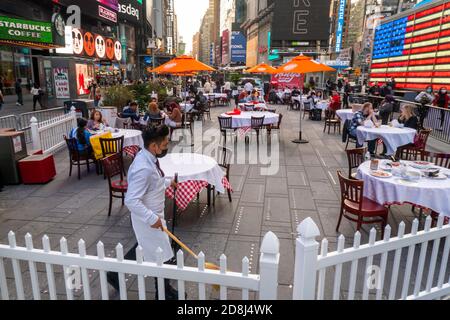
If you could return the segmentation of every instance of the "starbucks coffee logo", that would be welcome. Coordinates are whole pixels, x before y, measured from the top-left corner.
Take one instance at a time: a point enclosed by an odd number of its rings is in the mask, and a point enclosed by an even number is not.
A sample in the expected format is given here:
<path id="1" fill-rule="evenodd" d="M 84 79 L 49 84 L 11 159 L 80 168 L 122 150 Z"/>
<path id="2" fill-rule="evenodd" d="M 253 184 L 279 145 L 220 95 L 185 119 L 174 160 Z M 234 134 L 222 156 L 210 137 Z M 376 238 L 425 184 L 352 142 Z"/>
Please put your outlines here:
<path id="1" fill-rule="evenodd" d="M 52 19 L 53 25 L 56 31 L 59 36 L 64 37 L 65 33 L 65 24 L 64 20 L 60 14 L 57 13 L 53 15 Z"/>

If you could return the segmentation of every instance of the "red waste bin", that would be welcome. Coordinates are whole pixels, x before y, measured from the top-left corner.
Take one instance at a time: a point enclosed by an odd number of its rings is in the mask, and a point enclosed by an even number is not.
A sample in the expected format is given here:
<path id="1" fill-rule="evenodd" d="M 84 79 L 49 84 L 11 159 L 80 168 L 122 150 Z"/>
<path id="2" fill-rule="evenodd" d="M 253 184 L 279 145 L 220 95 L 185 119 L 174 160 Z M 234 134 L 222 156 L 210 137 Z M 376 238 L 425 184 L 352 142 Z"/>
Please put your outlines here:
<path id="1" fill-rule="evenodd" d="M 33 155 L 19 161 L 19 170 L 22 180 L 23 184 L 41 184 L 46 183 L 50 181 L 56 176 L 56 172 L 54 159 L 52 155 Z"/>

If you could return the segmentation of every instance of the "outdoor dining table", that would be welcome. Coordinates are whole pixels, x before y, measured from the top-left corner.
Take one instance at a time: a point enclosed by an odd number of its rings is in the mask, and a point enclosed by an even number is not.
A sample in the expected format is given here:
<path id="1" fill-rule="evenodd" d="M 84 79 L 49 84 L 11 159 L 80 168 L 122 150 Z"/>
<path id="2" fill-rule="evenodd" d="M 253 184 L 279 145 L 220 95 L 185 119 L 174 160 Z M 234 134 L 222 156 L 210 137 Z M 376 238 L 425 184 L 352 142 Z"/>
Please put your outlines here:
<path id="1" fill-rule="evenodd" d="M 211 187 L 214 187 L 215 191 L 223 194 L 227 189 L 231 189 L 229 182 L 226 178 L 223 170 L 218 164 L 216 160 L 211 157 L 205 155 L 193 153 L 171 153 L 160 159 L 160 166 L 166 177 L 173 179 L 178 172 L 178 185 L 176 193 L 176 200 L 178 209 L 185 210 L 188 205 L 195 197 L 199 193 L 206 187 L 208 188 L 208 205 L 211 205 Z M 166 191 L 166 194 L 169 198 L 173 198 L 173 189 L 169 187 Z"/>
<path id="2" fill-rule="evenodd" d="M 340 109 L 336 111 L 336 115 L 344 122 L 348 120 L 352 120 L 353 117 L 355 113 L 354 113 L 352 109 Z"/>
<path id="3" fill-rule="evenodd" d="M 279 119 L 279 114 L 263 111 L 249 111 L 247 112 L 242 112 L 238 115 L 229 115 L 225 113 L 220 116 L 223 117 L 232 117 L 232 128 L 235 129 L 251 127 L 251 117 L 260 117 L 264 116 L 264 125 L 277 124 Z"/>
<path id="4" fill-rule="evenodd" d="M 119 129 L 119 131 L 117 132 L 112 132 L 113 138 L 117 138 L 123 136 L 124 136 L 124 143 L 123 147 L 135 146 L 139 146 L 140 148 L 144 148 L 144 144 L 142 136 L 142 132 L 140 130 L 126 129 Z"/>
<path id="5" fill-rule="evenodd" d="M 382 139 L 386 146 L 387 150 L 387 155 L 393 155 L 396 151 L 398 147 L 406 145 L 414 142 L 414 138 L 417 132 L 416 130 L 409 128 L 400 128 L 392 127 L 385 125 L 383 125 L 377 128 L 377 127 L 368 128 L 364 126 L 359 126 L 357 129 L 357 139 L 359 144 L 363 145 L 365 141 L 369 141 L 377 139 Z"/>
<path id="6" fill-rule="evenodd" d="M 321 109 L 323 111 L 327 110 L 329 108 L 329 104 L 330 104 L 328 101 L 324 100 L 322 101 L 320 101 L 316 103 L 315 108 L 317 109 Z"/>
<path id="7" fill-rule="evenodd" d="M 374 177 L 370 168 L 370 161 L 365 161 L 358 169 L 357 178 L 364 181 L 364 196 L 382 205 L 390 205 L 408 203 L 424 208 L 431 209 L 436 212 L 450 218 L 450 177 L 450 170 L 439 167 L 442 174 L 440 179 L 423 177 L 419 181 L 415 182 L 408 181 L 398 176 L 393 175 L 385 178 Z M 412 161 L 400 161 L 407 166 L 413 165 Z M 447 179 L 444 178 L 447 174 Z M 433 165 L 431 167 L 438 167 Z"/>

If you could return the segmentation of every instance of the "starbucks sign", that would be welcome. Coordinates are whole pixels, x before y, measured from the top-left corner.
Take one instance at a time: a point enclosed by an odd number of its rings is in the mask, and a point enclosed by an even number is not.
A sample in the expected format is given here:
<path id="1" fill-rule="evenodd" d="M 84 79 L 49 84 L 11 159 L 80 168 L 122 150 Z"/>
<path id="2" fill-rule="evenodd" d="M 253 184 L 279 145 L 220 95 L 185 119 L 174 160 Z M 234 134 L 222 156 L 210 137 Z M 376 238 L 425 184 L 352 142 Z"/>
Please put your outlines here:
<path id="1" fill-rule="evenodd" d="M 52 24 L 49 22 L 43 22 L 19 19 L 12 18 L 0 16 L 0 40 L 7 40 L 28 42 L 45 43 L 49 44 L 53 43 L 52 28 Z"/>

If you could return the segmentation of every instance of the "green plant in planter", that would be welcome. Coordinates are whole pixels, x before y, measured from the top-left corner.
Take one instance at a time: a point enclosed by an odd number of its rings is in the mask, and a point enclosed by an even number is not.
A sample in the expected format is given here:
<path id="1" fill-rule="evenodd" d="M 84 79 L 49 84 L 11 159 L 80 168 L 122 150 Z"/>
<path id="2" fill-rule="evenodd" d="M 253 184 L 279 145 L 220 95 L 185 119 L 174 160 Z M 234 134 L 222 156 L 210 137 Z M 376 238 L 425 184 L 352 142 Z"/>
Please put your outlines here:
<path id="1" fill-rule="evenodd" d="M 151 96 L 150 96 L 152 92 L 151 87 L 147 84 L 136 84 L 131 86 L 130 85 L 130 90 L 133 95 L 134 100 L 137 102 L 139 107 L 140 111 L 146 111 L 147 109 L 148 104 L 151 98 Z"/>
<path id="2" fill-rule="evenodd" d="M 121 112 L 124 106 L 126 106 L 128 101 L 133 100 L 133 95 L 130 91 L 127 86 L 115 85 L 117 86 L 112 86 L 105 89 L 104 94 L 104 100 L 103 102 L 105 106 L 112 106 L 117 107 L 119 112 Z"/>

